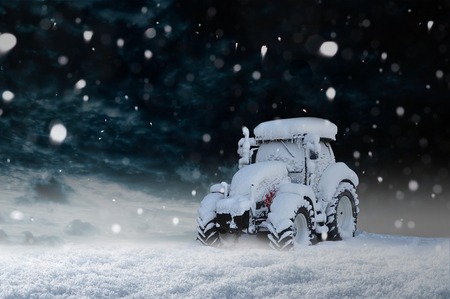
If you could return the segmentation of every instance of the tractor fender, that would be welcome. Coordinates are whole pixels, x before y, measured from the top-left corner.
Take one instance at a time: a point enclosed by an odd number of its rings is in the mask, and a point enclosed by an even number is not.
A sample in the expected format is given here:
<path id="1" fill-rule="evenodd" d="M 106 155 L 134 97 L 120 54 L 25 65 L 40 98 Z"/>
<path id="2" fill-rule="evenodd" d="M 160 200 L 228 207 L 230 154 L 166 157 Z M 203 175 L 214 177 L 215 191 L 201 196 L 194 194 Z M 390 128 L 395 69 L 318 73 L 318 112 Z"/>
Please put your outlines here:
<path id="1" fill-rule="evenodd" d="M 321 203 L 317 200 L 313 190 L 310 186 L 305 185 L 296 183 L 285 183 L 280 185 L 277 196 L 283 194 L 289 198 L 290 196 L 294 202 L 303 199 L 307 201 L 313 208 L 313 215 L 309 215 L 313 218 L 313 229 L 315 228 L 316 222 L 320 222 L 321 220 L 317 212 L 322 210 Z"/>
<path id="2" fill-rule="evenodd" d="M 356 188 L 359 183 L 359 179 L 356 173 L 348 167 L 345 163 L 339 162 L 329 165 L 324 171 L 317 186 L 318 193 L 319 197 L 326 203 L 329 203 L 335 193 L 338 186 L 341 182 L 348 182 L 352 184 Z"/>
<path id="3" fill-rule="evenodd" d="M 287 193 L 299 195 L 303 197 L 309 201 L 314 209 L 314 211 L 318 211 L 321 207 L 318 206 L 319 202 L 317 200 L 313 190 L 310 186 L 305 185 L 296 183 L 286 183 L 280 185 L 279 190 L 278 192 L 283 193 Z"/>
<path id="4" fill-rule="evenodd" d="M 216 206 L 218 201 L 224 198 L 224 195 L 220 193 L 208 193 L 203 199 L 200 204 L 200 206 L 198 210 L 198 216 L 202 223 L 207 223 L 212 220 L 216 217 Z"/>

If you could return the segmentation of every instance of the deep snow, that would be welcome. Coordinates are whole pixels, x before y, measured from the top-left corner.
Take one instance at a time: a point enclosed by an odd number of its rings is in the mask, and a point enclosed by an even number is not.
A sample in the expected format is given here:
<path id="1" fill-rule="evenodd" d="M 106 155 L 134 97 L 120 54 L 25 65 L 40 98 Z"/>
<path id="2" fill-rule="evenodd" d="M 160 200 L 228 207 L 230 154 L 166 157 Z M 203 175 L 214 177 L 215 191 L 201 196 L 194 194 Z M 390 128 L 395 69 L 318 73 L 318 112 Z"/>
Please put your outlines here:
<path id="1" fill-rule="evenodd" d="M 354 239 L 343 242 L 327 242 L 295 252 L 279 252 L 258 248 L 258 242 L 242 242 L 234 249 L 225 250 L 203 247 L 191 242 L 161 243 L 96 243 L 88 245 L 70 244 L 55 248 L 41 247 L 34 248 L 2 247 L 0 258 L 0 298 L 78 298 L 82 297 L 97 298 L 172 298 L 341 298 L 347 297 L 356 298 L 450 298 L 449 259 L 449 239 L 425 239 L 410 237 L 396 237 L 363 233 Z"/>
<path id="2" fill-rule="evenodd" d="M 287 298 L 296 297 L 311 298 L 354 297 L 387 298 L 450 298 L 450 238 L 426 238 L 395 236 L 360 232 L 356 238 L 340 242 L 325 242 L 293 252 L 276 252 L 269 249 L 267 240 L 246 236 L 233 248 L 221 249 L 203 247 L 194 242 L 196 224 L 195 220 L 200 199 L 190 194 L 172 200 L 157 198 L 141 191 L 86 177 L 56 178 L 61 185 L 62 202 L 56 202 L 58 193 L 52 199 L 46 201 L 39 197 L 50 193 L 37 192 L 39 184 L 29 184 L 38 174 L 21 175 L 20 181 L 11 176 L 2 178 L 4 185 L 0 207 L 0 230 L 4 231 L 0 239 L 0 298 L 115 298 L 119 297 L 136 298 Z"/>

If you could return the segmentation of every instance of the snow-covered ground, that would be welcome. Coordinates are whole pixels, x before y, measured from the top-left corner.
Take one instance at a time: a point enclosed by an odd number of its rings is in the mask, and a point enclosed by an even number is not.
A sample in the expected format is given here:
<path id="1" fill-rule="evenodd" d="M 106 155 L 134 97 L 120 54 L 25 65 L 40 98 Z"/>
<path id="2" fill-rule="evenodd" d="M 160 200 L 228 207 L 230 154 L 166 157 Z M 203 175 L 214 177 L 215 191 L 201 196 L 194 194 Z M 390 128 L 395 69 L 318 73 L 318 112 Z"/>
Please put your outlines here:
<path id="1" fill-rule="evenodd" d="M 256 242 L 241 244 L 234 249 L 225 250 L 201 247 L 192 242 L 161 243 L 123 243 L 67 244 L 57 247 L 3 247 L 0 257 L 0 298 L 83 298 L 116 298 L 120 297 L 139 298 L 332 298 L 358 297 L 373 298 L 450 298 L 449 239 L 425 239 L 409 237 L 396 237 L 363 233 L 354 239 L 344 242 L 327 242 L 295 252 L 276 252 L 258 247 Z"/>
<path id="2" fill-rule="evenodd" d="M 56 186 L 41 189 L 39 181 L 33 180 L 38 174 L 30 174 L 17 181 L 13 175 L 1 178 L 4 183 L 0 205 L 0 298 L 115 298 L 119 297 L 138 298 L 287 298 L 295 297 L 314 298 L 368 297 L 373 298 L 450 298 L 450 238 L 421 238 L 360 232 L 356 238 L 339 242 L 325 242 L 294 252 L 276 252 L 269 249 L 267 241 L 245 236 L 234 248 L 220 249 L 202 247 L 194 242 L 196 212 L 200 199 L 189 194 L 173 200 L 161 199 L 142 192 L 99 180 L 85 177 L 57 178 L 62 190 L 59 198 Z M 47 194 L 55 195 L 52 201 L 44 201 L 39 198 Z"/>

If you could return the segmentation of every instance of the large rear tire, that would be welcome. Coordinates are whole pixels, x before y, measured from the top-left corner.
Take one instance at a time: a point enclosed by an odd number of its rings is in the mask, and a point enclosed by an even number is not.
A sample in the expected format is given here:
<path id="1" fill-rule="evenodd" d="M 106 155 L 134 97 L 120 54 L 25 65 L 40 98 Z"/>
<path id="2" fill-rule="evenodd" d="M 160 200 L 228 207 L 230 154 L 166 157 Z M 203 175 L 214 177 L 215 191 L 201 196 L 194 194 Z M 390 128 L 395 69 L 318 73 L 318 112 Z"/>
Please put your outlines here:
<path id="1" fill-rule="evenodd" d="M 313 208 L 307 200 L 302 199 L 300 206 L 295 212 L 293 217 L 289 218 L 290 216 L 286 215 L 284 219 L 278 212 L 278 216 L 270 215 L 269 214 L 267 226 L 269 231 L 268 236 L 271 249 L 287 251 L 292 250 L 296 247 L 307 246 L 311 245 L 314 241 L 312 217 L 314 214 Z"/>
<path id="2" fill-rule="evenodd" d="M 197 219 L 198 226 L 197 231 L 198 232 L 196 240 L 201 244 L 205 246 L 218 246 L 220 242 L 219 239 L 219 235 L 218 230 L 216 226 L 216 220 L 215 218 L 206 223 L 205 224 L 199 216 Z"/>
<path id="3" fill-rule="evenodd" d="M 341 182 L 338 186 L 337 190 L 333 198 L 326 211 L 327 216 L 328 236 L 328 240 L 342 240 L 348 238 L 354 237 L 356 231 L 359 209 L 358 205 L 359 203 L 355 188 L 351 183 L 345 182 Z"/>

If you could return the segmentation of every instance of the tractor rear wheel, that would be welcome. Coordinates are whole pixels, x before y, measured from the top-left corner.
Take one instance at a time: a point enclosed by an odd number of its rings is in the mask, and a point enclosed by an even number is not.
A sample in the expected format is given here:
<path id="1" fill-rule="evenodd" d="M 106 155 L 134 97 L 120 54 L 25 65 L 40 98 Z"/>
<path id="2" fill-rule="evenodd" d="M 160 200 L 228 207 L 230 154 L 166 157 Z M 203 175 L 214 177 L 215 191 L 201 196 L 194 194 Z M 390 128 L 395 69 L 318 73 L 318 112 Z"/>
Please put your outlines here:
<path id="1" fill-rule="evenodd" d="M 327 215 L 328 237 L 329 240 L 341 240 L 347 238 L 354 237 L 356 231 L 356 227 L 359 209 L 358 205 L 359 203 L 357 196 L 355 187 L 351 184 L 347 182 L 340 183 L 332 200 L 326 211 Z"/>

